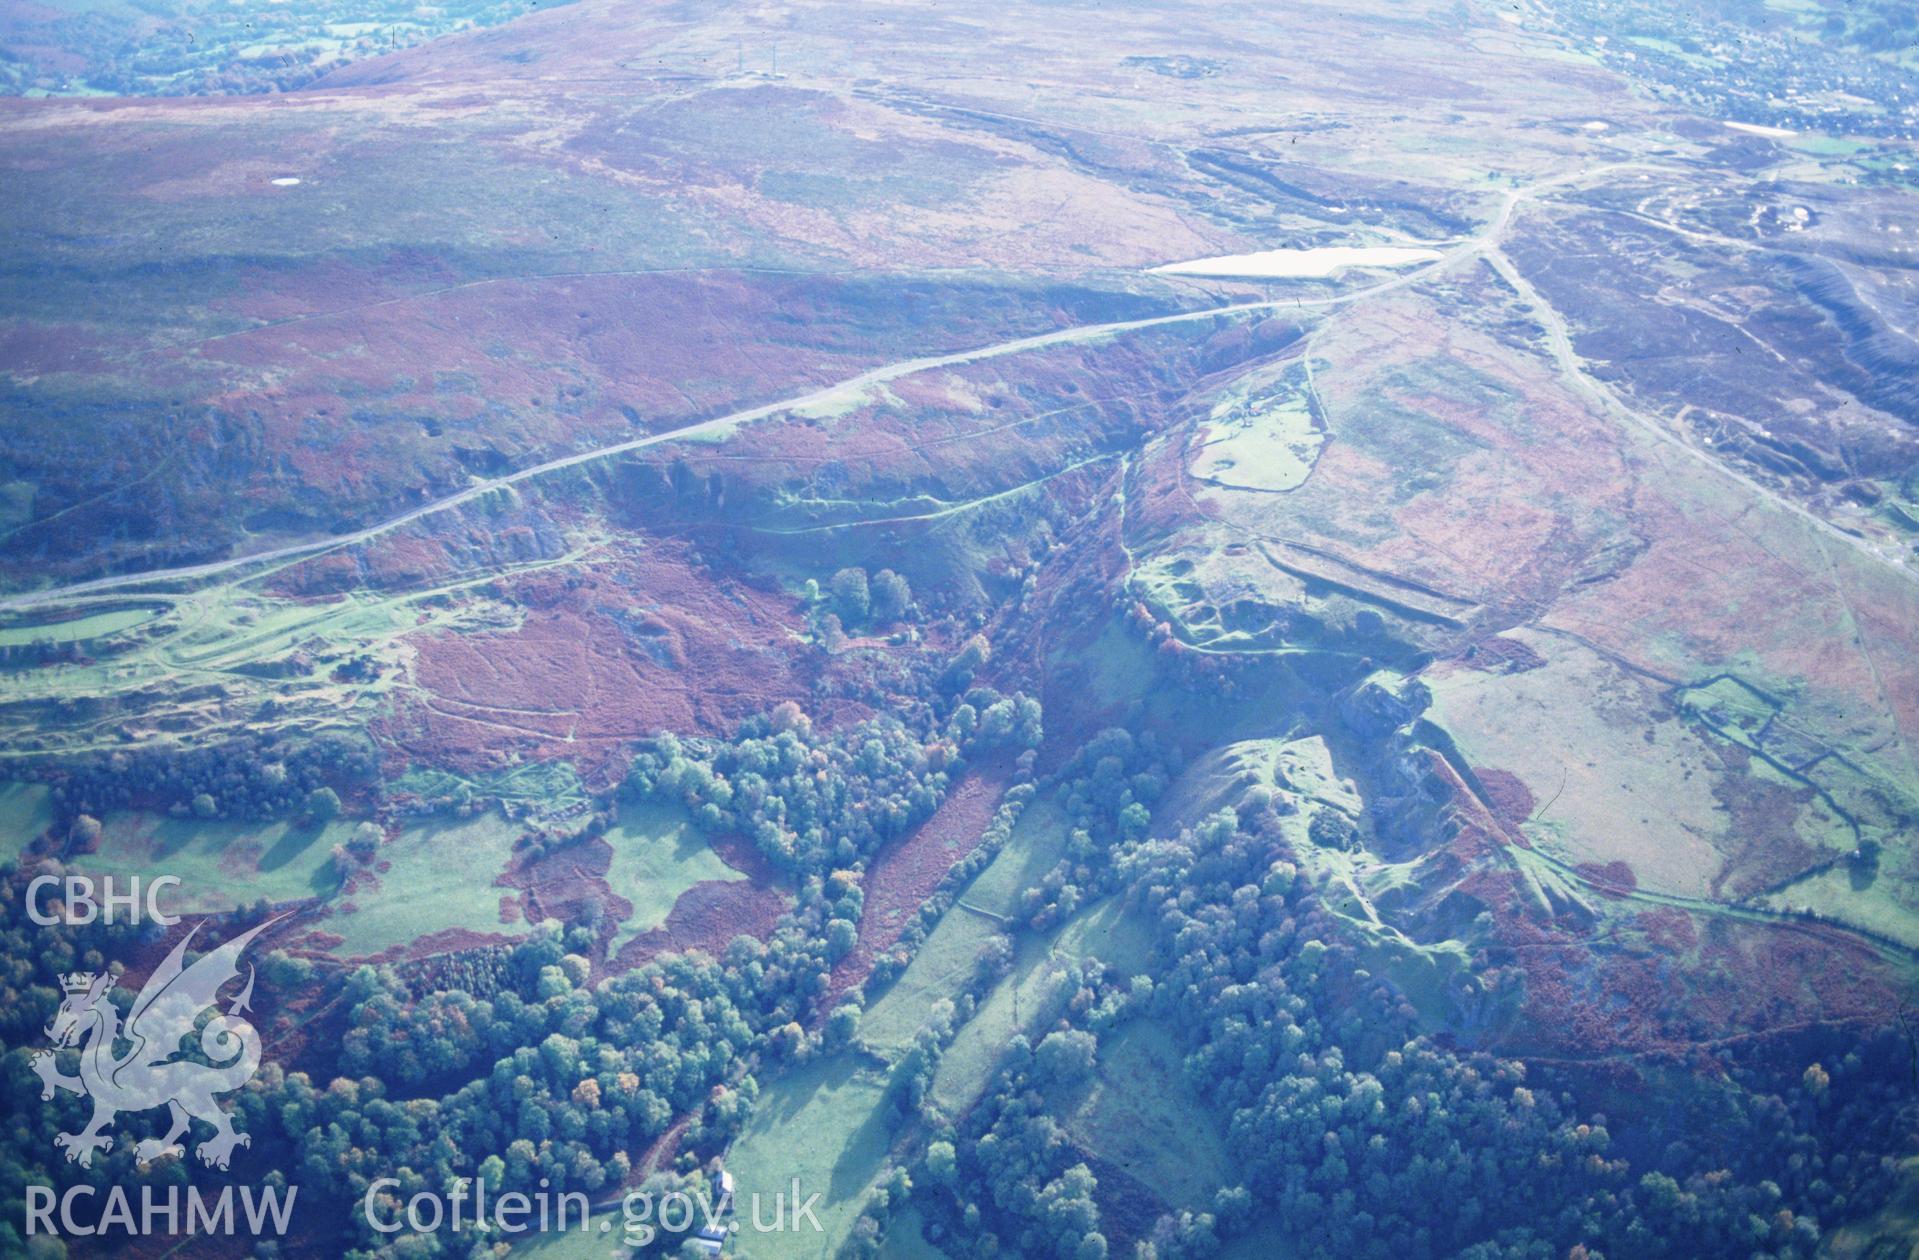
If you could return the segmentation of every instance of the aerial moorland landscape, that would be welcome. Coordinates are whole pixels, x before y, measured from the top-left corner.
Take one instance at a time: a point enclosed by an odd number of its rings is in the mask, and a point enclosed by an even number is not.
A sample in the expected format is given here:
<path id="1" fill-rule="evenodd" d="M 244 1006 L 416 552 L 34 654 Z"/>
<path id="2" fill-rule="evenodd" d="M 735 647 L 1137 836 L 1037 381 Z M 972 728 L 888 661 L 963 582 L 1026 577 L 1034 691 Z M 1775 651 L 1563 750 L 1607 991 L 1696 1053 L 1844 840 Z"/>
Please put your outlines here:
<path id="1" fill-rule="evenodd" d="M 1919 1255 L 1919 124 L 1919 13 L 1877 0 L 1035 4 L 361 3 L 43 0 L 0 15 L 0 928 L 1 1252 L 45 1256 L 976 1258 L 1901 1258 Z M 244 1017 L 250 1065 L 207 1115 L 165 1097 L 90 1126 L 90 1073 L 173 977 L 207 957 L 228 970 L 206 1046 Z M 270 1231 L 40 1229 L 39 1193 L 298 1188 L 290 1225 Z M 584 1203 L 577 1228 L 427 1227 L 406 1206 L 459 1185 Z M 84 921 L 75 901 L 164 875 L 169 922 Z M 635 1230 L 635 1202 L 700 1206 Z"/>

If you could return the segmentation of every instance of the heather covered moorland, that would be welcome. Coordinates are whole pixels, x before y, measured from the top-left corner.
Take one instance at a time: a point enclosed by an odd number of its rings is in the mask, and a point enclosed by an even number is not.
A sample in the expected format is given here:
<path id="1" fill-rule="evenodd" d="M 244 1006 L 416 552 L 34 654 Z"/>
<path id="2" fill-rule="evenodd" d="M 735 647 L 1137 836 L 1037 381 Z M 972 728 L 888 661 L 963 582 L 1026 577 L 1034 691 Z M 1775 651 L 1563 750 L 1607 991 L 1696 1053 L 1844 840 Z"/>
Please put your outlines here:
<path id="1" fill-rule="evenodd" d="M 0 419 L 0 1091 L 0 1250 L 39 1255 L 986 1257 L 1904 1257 L 1919 1249 L 1919 275 L 1919 81 L 1905 12 L 1879 4 L 1442 4 L 516 4 L 249 18 L 234 5 L 61 3 L 0 19 Z M 250 999 L 264 1065 L 223 1104 L 250 1143 L 224 1167 L 135 1145 L 168 1121 L 132 1112 L 84 1163 L 55 1141 L 86 1123 L 87 1101 L 35 1074 L 71 972 L 116 973 L 127 1002 L 191 929 L 196 950 L 262 926 Z M 262 1185 L 299 1188 L 284 1237 L 27 1237 L 34 1188 Z M 43 876 L 178 876 L 176 926 L 31 922 L 26 889 Z M 593 1215 L 575 1232 L 409 1227 L 403 1204 L 470 1178 L 496 1193 L 577 1193 Z M 711 1213 L 678 1230 L 628 1232 L 630 1196 L 680 1193 Z M 747 1205 L 801 1186 L 818 1222 L 762 1231 Z"/>

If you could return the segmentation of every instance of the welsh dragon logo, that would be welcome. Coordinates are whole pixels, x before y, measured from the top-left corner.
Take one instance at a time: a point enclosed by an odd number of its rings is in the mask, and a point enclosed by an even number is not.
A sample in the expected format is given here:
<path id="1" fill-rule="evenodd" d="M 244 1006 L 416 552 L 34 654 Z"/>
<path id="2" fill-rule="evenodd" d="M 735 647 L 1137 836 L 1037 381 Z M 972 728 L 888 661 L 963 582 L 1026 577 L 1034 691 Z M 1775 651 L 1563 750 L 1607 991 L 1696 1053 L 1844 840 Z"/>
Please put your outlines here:
<path id="1" fill-rule="evenodd" d="M 234 1147 L 251 1145 L 248 1135 L 236 1131 L 215 1097 L 239 1089 L 261 1065 L 260 1035 L 241 1015 L 247 1010 L 254 982 L 250 964 L 245 985 L 223 1014 L 217 1013 L 217 992 L 237 977 L 240 954 L 270 920 L 223 944 L 187 967 L 183 957 L 198 928 L 197 924 L 154 971 L 133 1002 L 123 1029 L 117 1009 L 107 998 L 118 982 L 112 975 L 81 972 L 61 977 L 66 996 L 46 1033 L 55 1048 L 36 1052 L 31 1064 L 43 1083 L 41 1099 L 50 1100 L 58 1088 L 91 1098 L 93 1116 L 80 1134 L 60 1133 L 54 1140 L 72 1162 L 88 1167 L 95 1151 L 109 1148 L 114 1140 L 106 1131 L 118 1114 L 167 1106 L 172 1123 L 164 1138 L 139 1141 L 135 1152 L 142 1162 L 185 1153 L 180 1141 L 196 1118 L 213 1126 L 216 1134 L 198 1145 L 197 1154 L 206 1165 L 226 1170 Z M 194 1032 L 203 1011 L 216 1010 L 200 1031 L 199 1045 L 208 1063 L 179 1058 L 183 1040 Z M 57 1065 L 57 1050 L 79 1047 L 79 1076 L 63 1075 Z M 125 1055 L 115 1056 L 117 1042 L 131 1045 Z"/>

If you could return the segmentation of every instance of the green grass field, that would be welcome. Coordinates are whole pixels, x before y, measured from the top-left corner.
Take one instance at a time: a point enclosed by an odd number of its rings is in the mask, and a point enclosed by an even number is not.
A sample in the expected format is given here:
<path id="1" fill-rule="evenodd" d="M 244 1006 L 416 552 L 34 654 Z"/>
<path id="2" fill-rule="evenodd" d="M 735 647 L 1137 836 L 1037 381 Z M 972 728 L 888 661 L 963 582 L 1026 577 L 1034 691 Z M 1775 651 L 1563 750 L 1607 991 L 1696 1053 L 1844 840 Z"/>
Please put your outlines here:
<path id="1" fill-rule="evenodd" d="M 1170 1032 L 1163 1025 L 1135 1019 L 1101 1046 L 1098 1074 L 1082 1105 L 1066 1118 L 1066 1128 L 1079 1146 L 1120 1167 L 1161 1194 L 1172 1205 L 1197 1211 L 1209 1207 L 1216 1191 L 1233 1183 L 1230 1164 L 1212 1111 L 1185 1082 L 1182 1057 Z M 1151 1081 L 1153 1088 L 1141 1089 L 1139 1083 Z"/>
<path id="2" fill-rule="evenodd" d="M 1003 849 L 968 888 L 961 899 L 969 904 L 1004 916 L 1016 912 L 1021 894 L 1049 871 L 1063 854 L 1068 835 L 1065 816 L 1050 799 L 1035 800 L 1023 812 Z"/>
<path id="3" fill-rule="evenodd" d="M 1012 972 L 997 983 L 970 1021 L 960 1028 L 942 1058 L 934 1078 L 931 1094 L 940 1105 L 954 1115 L 971 1106 L 987 1085 L 1012 1036 L 1022 1033 L 1036 1040 L 1059 1013 L 1068 972 L 1073 965 L 1096 955 L 1123 972 L 1144 969 L 1150 957 L 1150 938 L 1145 925 L 1122 913 L 1116 903 L 1109 902 L 1087 909 L 1050 934 L 1022 940 Z"/>
<path id="4" fill-rule="evenodd" d="M 739 1228 L 729 1253 L 748 1260 L 826 1260 L 837 1253 L 886 1157 L 888 1138 L 882 1110 L 883 1081 L 874 1070 L 862 1066 L 848 1053 L 808 1064 L 776 1080 L 764 1090 L 750 1122 L 729 1151 L 725 1164 L 736 1180 Z M 759 1220 L 770 1223 L 774 1215 L 773 1195 L 788 1194 L 788 1213 L 796 1178 L 802 1200 L 816 1192 L 822 1196 L 814 1212 L 823 1229 L 817 1233 L 803 1220 L 800 1229 L 759 1232 L 752 1227 L 754 1195 L 759 1195 Z"/>
<path id="5" fill-rule="evenodd" d="M 1110 899 L 1083 910 L 1070 920 L 1057 940 L 1056 950 L 1080 959 L 1097 958 L 1122 976 L 1130 976 L 1150 972 L 1153 961 L 1153 923 L 1138 913 L 1130 911 L 1119 901 Z"/>
<path id="6" fill-rule="evenodd" d="M 972 973 L 979 950 L 1000 933 L 995 923 L 964 909 L 954 908 L 943 917 L 897 980 L 866 1011 L 860 1024 L 860 1039 L 866 1046 L 892 1059 L 910 1047 L 916 1034 L 930 1019 L 934 1004 L 943 999 L 952 999 L 962 990 Z"/>
<path id="7" fill-rule="evenodd" d="M 868 1008 L 861 1022 L 861 1042 L 889 1058 L 903 1052 L 930 1017 L 935 1002 L 957 998 L 971 975 L 980 949 L 1001 932 L 1001 925 L 968 905 L 1001 917 L 1015 912 L 1020 893 L 1051 868 L 1063 850 L 1066 837 L 1063 814 L 1048 801 L 1034 801 L 1022 815 L 1003 849 L 963 892 L 959 901 L 935 926 L 900 977 Z"/>
<path id="8" fill-rule="evenodd" d="M 0 788 L 0 860 L 14 860 L 53 820 L 48 790 L 46 785 L 14 782 Z"/>
<path id="9" fill-rule="evenodd" d="M 1073 654 L 1072 663 L 1084 666 L 1087 670 L 1089 687 L 1093 694 L 1122 701 L 1140 696 L 1143 688 L 1150 687 L 1158 664 L 1153 651 L 1141 638 L 1116 619 L 1109 619 L 1087 651 Z M 1057 663 L 1064 664 L 1068 658 L 1061 657 Z"/>
<path id="10" fill-rule="evenodd" d="M 70 619 L 43 623 L 26 623 L 0 628 L 0 647 L 17 646 L 36 643 L 84 642 L 105 637 L 129 629 L 153 618 L 159 610 L 151 607 L 133 607 L 105 611 Z"/>
<path id="11" fill-rule="evenodd" d="M 1155 806 L 1156 820 L 1163 826 L 1196 825 L 1223 808 L 1245 809 L 1248 791 L 1256 788 L 1284 790 L 1299 799 L 1304 810 L 1326 805 L 1356 820 L 1362 812 L 1362 802 L 1351 781 L 1338 776 L 1330 750 L 1319 736 L 1298 739 L 1254 738 L 1220 746 L 1194 759 Z"/>
<path id="12" fill-rule="evenodd" d="M 1664 714 L 1656 689 L 1583 648 L 1546 635 L 1518 632 L 1511 635 L 1544 656 L 1546 665 L 1522 673 L 1494 674 L 1460 668 L 1428 675 L 1434 698 L 1430 716 L 1450 733 L 1473 768 L 1509 771 L 1525 785 L 1538 807 L 1528 832 L 1537 842 L 1569 863 L 1625 861 L 1642 887 L 1691 896 L 1703 895 L 1723 864 L 1729 817 L 1713 791 L 1722 763 L 1708 736 L 1691 724 Z"/>
<path id="13" fill-rule="evenodd" d="M 264 898 L 276 903 L 328 896 L 336 887 L 329 860 L 331 847 L 347 842 L 355 825 L 344 820 L 322 825 L 283 821 L 266 824 L 166 817 L 142 811 L 116 811 L 105 816 L 98 850 L 74 858 L 72 866 L 89 874 L 150 878 L 162 875 L 178 876 L 182 886 L 162 896 L 170 912 L 209 912 L 226 910 Z"/>
<path id="14" fill-rule="evenodd" d="M 517 1260 L 624 1260 L 635 1253 L 624 1244 L 623 1219 L 618 1209 L 589 1218 L 586 1229 L 579 1228 L 577 1221 L 569 1219 L 570 1228 L 565 1232 L 520 1235 L 511 1245 L 509 1254 Z"/>
<path id="15" fill-rule="evenodd" d="M 623 806 L 617 824 L 604 835 L 614 854 L 605 879 L 612 891 L 632 904 L 634 910 L 622 921 L 609 946 L 609 954 L 616 954 L 626 941 L 663 923 L 680 895 L 699 882 L 744 880 L 744 874 L 727 865 L 707 844 L 680 808 L 647 802 Z"/>
<path id="16" fill-rule="evenodd" d="M 992 915 L 1008 916 L 1016 910 L 1021 893 L 1052 867 L 1064 849 L 1067 836 L 1064 816 L 1050 800 L 1030 804 L 999 855 L 981 872 L 931 932 L 901 976 L 869 1007 L 861 1021 L 860 1040 L 869 1048 L 891 1059 L 908 1049 L 939 1001 L 958 999 L 972 975 L 980 950 L 1002 932 Z M 1117 903 L 1108 902 L 1086 909 L 1046 937 L 1029 937 L 1020 944 L 1013 972 L 998 982 L 946 1051 L 934 1080 L 933 1095 L 952 1111 L 968 1105 L 988 1081 L 1008 1038 L 1050 1008 L 1047 994 L 1071 962 L 1096 956 L 1127 975 L 1147 969 L 1151 954 L 1151 926 L 1123 913 Z"/>
<path id="17" fill-rule="evenodd" d="M 1919 890 L 1914 886 L 1912 853 L 1908 852 L 1890 852 L 1881 859 L 1879 872 L 1870 877 L 1844 862 L 1756 902 L 1775 911 L 1808 908 L 1847 924 L 1858 926 L 1919 949 Z M 1896 875 L 1887 869 L 1896 861 L 1901 867 Z"/>
<path id="18" fill-rule="evenodd" d="M 970 1108 L 984 1090 L 1013 1035 L 1024 1032 L 1030 1036 L 1044 1022 L 1044 1015 L 1057 1009 L 1069 960 L 1054 953 L 1052 938 L 1026 940 L 1018 955 L 1012 972 L 993 989 L 971 1020 L 961 1027 L 942 1058 L 932 1083 L 931 1097 L 952 1115 Z"/>
<path id="19" fill-rule="evenodd" d="M 948 1260 L 947 1254 L 924 1237 L 925 1224 L 917 1209 L 909 1208 L 894 1215 L 889 1225 L 883 1252 L 891 1260 Z"/>
<path id="20" fill-rule="evenodd" d="M 501 922 L 500 900 L 505 890 L 494 885 L 493 878 L 506 868 L 520 826 L 491 812 L 468 820 L 435 819 L 412 826 L 378 851 L 378 862 L 387 863 L 376 888 L 357 890 L 351 898 L 354 910 L 325 920 L 324 930 L 345 938 L 333 951 L 346 956 L 369 956 L 445 929 L 462 928 L 484 934 L 521 935 L 527 925 Z"/>

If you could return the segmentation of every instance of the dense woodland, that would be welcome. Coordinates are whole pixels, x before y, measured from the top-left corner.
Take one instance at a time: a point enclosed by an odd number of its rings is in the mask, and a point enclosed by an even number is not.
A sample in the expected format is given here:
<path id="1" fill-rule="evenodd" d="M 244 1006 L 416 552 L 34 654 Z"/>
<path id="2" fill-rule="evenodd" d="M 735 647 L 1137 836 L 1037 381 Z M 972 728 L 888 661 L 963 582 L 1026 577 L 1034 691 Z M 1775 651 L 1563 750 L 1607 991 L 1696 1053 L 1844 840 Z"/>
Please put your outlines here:
<path id="1" fill-rule="evenodd" d="M 392 968 L 361 967 L 331 980 L 350 1013 L 333 1080 L 319 1081 L 268 1063 L 235 1103 L 256 1155 L 300 1185 L 303 1195 L 356 1204 L 375 1177 L 400 1175 L 399 1198 L 461 1175 L 483 1177 L 494 1189 L 612 1192 L 628 1178 L 633 1158 L 679 1117 L 692 1117 L 686 1147 L 716 1153 L 739 1127 L 757 1091 L 755 1075 L 846 1029 L 844 1019 L 809 1034 L 832 962 L 850 947 L 863 900 L 857 881 L 831 872 L 852 867 L 932 813 L 967 755 L 1038 742 L 1038 707 L 1030 699 L 977 688 L 923 710 L 921 730 L 881 717 L 825 737 L 791 704 L 746 724 L 732 741 L 681 741 L 664 735 L 636 758 L 625 793 L 679 799 L 708 830 L 745 832 L 797 885 L 797 905 L 766 942 L 740 936 L 722 958 L 674 957 L 589 985 L 598 922 L 546 925 L 520 946 L 437 975 L 441 987 L 417 989 Z M 24 884 L 48 862 L 7 874 L 6 960 L 5 1085 L 11 1129 L 0 1185 L 11 1220 L 20 1220 L 27 1181 L 133 1183 L 141 1178 L 127 1144 L 85 1172 L 59 1160 L 51 1138 L 83 1121 L 84 1102 L 67 1094 L 43 1106 L 27 1058 L 60 1000 L 58 975 L 157 947 L 133 928 L 39 928 L 24 922 Z M 205 754 L 176 763 L 118 756 L 94 763 L 63 783 L 59 801 L 68 811 L 160 799 L 192 811 L 264 816 L 339 807 L 337 792 L 317 785 L 320 769 L 363 775 L 371 768 L 349 746 L 323 745 L 263 773 L 257 749 Z M 311 963 L 279 956 L 264 977 L 291 992 L 316 981 Z M 173 1161 L 156 1176 L 214 1178 L 202 1166 Z M 264 905 L 223 926 L 236 932 L 267 915 Z M 387 1241 L 362 1228 L 357 1242 L 371 1253 Z M 417 1239 L 398 1246 L 408 1255 L 440 1244 Z M 135 993 L 121 985 L 114 999 L 129 1004 Z"/>
<path id="2" fill-rule="evenodd" d="M 1152 974 L 1123 979 L 1093 958 L 1071 973 L 1031 1035 L 1013 1039 L 985 1096 L 965 1114 L 943 1114 L 927 1087 L 958 1022 L 949 1007 L 892 1068 L 889 1116 L 895 1154 L 847 1245 L 851 1254 L 880 1255 L 894 1213 L 912 1203 L 955 1257 L 1204 1257 L 1263 1222 L 1281 1222 L 1301 1255 L 1316 1257 L 1811 1257 L 1826 1223 L 1872 1211 L 1913 1139 L 1910 1048 L 1895 1038 L 1833 1047 L 1803 1076 L 1730 1060 L 1682 1081 L 1693 1109 L 1643 1107 L 1623 1133 L 1579 1097 L 1576 1078 L 1535 1082 L 1520 1063 L 1456 1051 L 1417 1035 L 1412 1011 L 1386 980 L 1370 975 L 1293 860 L 1274 798 L 1168 831 L 1154 811 L 1180 767 L 1172 751 L 1117 729 L 1095 736 L 1051 775 L 1015 786 L 980 849 L 954 872 L 895 956 L 830 1011 L 821 1007 L 832 965 L 853 946 L 864 906 L 859 874 L 885 846 L 931 815 L 971 759 L 1015 757 L 1027 769 L 1043 732 L 1038 703 L 973 684 L 987 649 L 973 643 L 904 710 L 826 732 L 789 703 L 720 740 L 659 737 L 635 757 L 621 793 L 682 804 L 706 831 L 745 836 L 795 887 L 796 903 L 766 941 L 739 936 L 720 956 L 669 955 L 622 974 L 596 975 L 597 916 L 544 925 L 514 947 L 475 951 L 430 973 L 272 956 L 261 978 L 273 1006 L 300 998 L 341 1003 L 348 1029 L 321 1076 L 269 1062 L 233 1103 L 253 1146 L 235 1176 L 265 1168 L 301 1187 L 304 1221 L 341 1221 L 352 1257 L 492 1254 L 478 1236 L 377 1237 L 352 1209 L 375 1177 L 399 1176 L 398 1198 L 474 1175 L 496 1190 L 579 1190 L 601 1201 L 634 1184 L 636 1160 L 680 1120 L 679 1155 L 652 1182 L 704 1191 L 709 1170 L 751 1113 L 763 1082 L 796 1062 L 854 1044 L 864 1001 L 881 991 L 953 893 L 994 854 L 1024 802 L 1044 792 L 1070 820 L 1064 858 L 1026 892 L 1015 922 L 982 954 L 959 1018 L 1007 971 L 1017 937 L 1055 927 L 1092 902 L 1113 896 L 1155 925 Z M 1109 1038 L 1141 1018 L 1177 1030 L 1189 1082 L 1223 1123 L 1237 1179 L 1201 1202 L 1175 1204 L 1124 1250 L 1107 1235 L 1096 1173 L 1053 1115 L 1053 1103 L 1092 1075 Z M 44 1106 L 26 1058 L 59 1001 L 58 975 L 152 952 L 158 942 L 129 927 L 39 928 L 23 922 L 24 869 L 12 869 L 0 914 L 6 1139 L 0 1183 L 0 1232 L 14 1229 L 27 1182 L 221 1181 L 192 1159 L 139 1171 L 127 1142 L 86 1171 L 58 1159 L 52 1136 L 83 1121 L 84 1101 L 67 1094 Z M 321 780 L 370 777 L 350 745 L 291 754 L 268 776 L 243 757 L 208 754 L 167 767 L 121 758 L 67 780 L 61 808 L 213 796 L 218 810 L 263 814 L 339 807 Z M 268 913 L 259 906 L 220 926 L 234 932 Z M 121 1118 L 141 1136 L 159 1115 Z"/>
<path id="3" fill-rule="evenodd" d="M 1637 1108 L 1624 1131 L 1583 1098 L 1573 1075 L 1538 1081 L 1520 1064 L 1427 1041 L 1392 985 L 1368 973 L 1299 872 L 1272 815 L 1226 811 L 1172 834 L 1154 827 L 1153 809 L 1178 767 L 1153 743 L 1110 730 L 1016 800 L 1048 792 L 1073 822 L 1066 859 L 1029 890 L 1008 940 L 982 955 L 969 1000 L 982 997 L 1008 968 L 1011 938 L 1052 928 L 1095 900 L 1115 896 L 1156 925 L 1153 979 L 1116 979 L 1094 960 L 1070 978 L 1042 1034 L 1014 1039 L 986 1096 L 965 1115 L 942 1114 L 926 1089 L 954 1024 L 937 1020 L 893 1070 L 895 1163 L 848 1244 L 855 1254 L 880 1255 L 893 1212 L 912 1203 L 955 1257 L 1203 1257 L 1262 1222 L 1282 1221 L 1302 1255 L 1321 1257 L 1812 1257 L 1827 1226 L 1872 1212 L 1914 1143 L 1911 1047 L 1892 1033 L 1856 1045 L 1810 1037 L 1805 1072 L 1727 1058 L 1661 1087 L 1701 1096 L 1687 1108 Z M 798 888 L 797 905 L 766 942 L 741 936 L 719 957 L 667 957 L 628 973 L 595 979 L 596 921 L 548 925 L 514 948 L 483 953 L 428 980 L 388 967 L 334 968 L 278 956 L 262 977 L 278 998 L 315 992 L 346 1007 L 349 1027 L 324 1078 L 269 1063 L 234 1103 L 254 1146 L 239 1171 L 275 1168 L 313 1202 L 355 1203 L 373 1177 L 400 1175 L 403 1195 L 472 1175 L 496 1189 L 579 1189 L 599 1199 L 630 1182 L 636 1157 L 683 1117 L 682 1158 L 657 1176 L 692 1187 L 752 1112 L 761 1080 L 857 1037 L 861 997 L 821 1010 L 829 970 L 853 945 L 864 906 L 857 874 L 874 855 L 932 813 L 970 758 L 1037 745 L 1041 716 L 1031 699 L 972 688 L 931 699 L 913 723 L 879 718 L 824 736 L 792 705 L 748 723 L 728 741 L 660 738 L 635 758 L 624 792 L 683 803 L 706 830 L 743 835 Z M 1102 1222 L 1099 1179 L 1052 1112 L 1053 1101 L 1095 1071 L 1106 1040 L 1141 1018 L 1178 1030 L 1188 1080 L 1224 1125 L 1238 1179 L 1204 1202 L 1174 1204 L 1147 1236 L 1121 1251 Z M 0 1239 L 11 1254 L 27 1182 L 219 1181 L 193 1160 L 139 1172 L 127 1142 L 86 1172 L 60 1161 L 51 1138 L 83 1121 L 85 1102 L 67 1095 L 44 1106 L 26 1060 L 60 999 L 58 975 L 154 950 L 135 928 L 35 928 L 21 917 L 26 870 L 9 871 L 0 909 L 0 1082 L 8 1128 L 0 1170 Z M 198 813 L 264 816 L 340 808 L 327 778 L 355 765 L 351 748 L 298 751 L 266 773 L 257 757 L 207 755 L 170 765 L 130 759 L 69 780 L 61 799 L 83 841 L 85 812 L 143 799 Z M 353 1256 L 443 1254 L 444 1239 L 376 1239 L 345 1210 Z M 123 1117 L 122 1128 L 144 1135 L 159 1117 Z M 235 932 L 266 914 L 261 907 L 220 926 Z M 954 876 L 961 883 L 993 852 L 991 844 Z M 894 961 L 875 969 L 873 991 L 899 970 Z"/>

